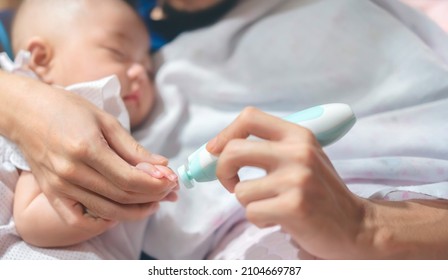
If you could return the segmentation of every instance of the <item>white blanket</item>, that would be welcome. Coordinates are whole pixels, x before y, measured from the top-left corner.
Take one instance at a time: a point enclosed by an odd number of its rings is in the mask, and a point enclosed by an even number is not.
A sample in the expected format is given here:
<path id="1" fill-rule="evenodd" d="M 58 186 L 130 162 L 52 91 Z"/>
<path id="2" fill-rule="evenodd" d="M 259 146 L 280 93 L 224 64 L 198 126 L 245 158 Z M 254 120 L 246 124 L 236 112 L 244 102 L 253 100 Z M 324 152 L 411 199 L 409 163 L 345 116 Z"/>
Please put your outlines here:
<path id="1" fill-rule="evenodd" d="M 234 119 L 245 106 L 255 106 L 274 115 L 283 116 L 305 108 L 324 103 L 341 102 L 350 104 L 358 118 L 357 124 L 342 140 L 325 149 L 340 174 L 352 191 L 361 196 L 390 199 L 425 198 L 448 198 L 448 67 L 448 42 L 446 34 L 428 19 L 393 0 L 241 0 L 235 9 L 213 26 L 184 34 L 160 51 L 156 57 L 160 66 L 157 78 L 158 89 L 162 96 L 157 112 L 143 128 L 135 134 L 144 145 L 153 150 L 155 143 L 159 147 L 156 151 L 170 157 L 173 170 L 185 163 L 187 156 L 210 139 Z M 285 245 L 284 254 L 265 249 L 279 243 L 268 238 L 273 235 L 281 236 L 275 240 L 287 240 L 276 228 L 259 231 L 244 223 L 244 213 L 235 198 L 216 182 L 209 182 L 191 190 L 181 189 L 179 202 L 174 204 L 165 203 L 148 226 L 145 241 L 145 251 L 155 257 L 163 259 L 198 259 L 206 257 L 233 258 L 292 258 L 295 248 Z M 240 248 L 240 252 L 232 255 L 232 248 Z M 211 251 L 220 242 L 219 250 Z"/>

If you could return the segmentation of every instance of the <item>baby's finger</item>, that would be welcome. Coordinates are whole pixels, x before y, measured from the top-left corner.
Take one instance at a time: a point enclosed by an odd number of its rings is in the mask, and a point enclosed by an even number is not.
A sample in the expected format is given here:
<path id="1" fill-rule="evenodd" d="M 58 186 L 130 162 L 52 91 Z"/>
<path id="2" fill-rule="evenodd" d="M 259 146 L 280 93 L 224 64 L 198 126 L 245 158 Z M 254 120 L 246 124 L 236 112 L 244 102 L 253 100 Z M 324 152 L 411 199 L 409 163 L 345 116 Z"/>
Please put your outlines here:
<path id="1" fill-rule="evenodd" d="M 164 177 L 164 175 L 156 166 L 149 163 L 140 163 L 136 165 L 136 168 L 150 175 L 155 178 L 160 179 Z"/>
<path id="2" fill-rule="evenodd" d="M 159 165 L 155 165 L 155 167 L 158 171 L 162 173 L 164 177 L 168 179 L 173 182 L 177 182 L 178 178 L 178 177 L 171 168 L 167 167 L 168 166 Z"/>

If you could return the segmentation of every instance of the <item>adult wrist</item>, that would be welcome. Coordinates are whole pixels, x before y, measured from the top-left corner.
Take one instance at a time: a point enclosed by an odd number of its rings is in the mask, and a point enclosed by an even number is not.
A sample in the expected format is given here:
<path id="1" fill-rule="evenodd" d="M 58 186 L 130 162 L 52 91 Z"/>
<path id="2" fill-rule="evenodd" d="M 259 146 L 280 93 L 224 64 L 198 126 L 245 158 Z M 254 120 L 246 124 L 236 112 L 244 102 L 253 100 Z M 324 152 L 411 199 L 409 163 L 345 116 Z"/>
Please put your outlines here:
<path id="1" fill-rule="evenodd" d="M 384 240 L 385 236 L 381 234 L 380 226 L 379 226 L 377 213 L 376 204 L 369 200 L 363 200 L 362 204 L 363 214 L 361 225 L 356 239 L 355 246 L 355 250 L 354 254 L 356 258 L 363 259 L 378 259 L 381 252 L 387 242 Z"/>
<path id="2" fill-rule="evenodd" d="M 5 72 L 0 69 L 0 110 L 1 114 L 0 119 L 0 134 L 10 139 L 12 138 L 13 134 L 13 129 L 15 128 L 16 108 L 19 102 L 20 97 L 15 94 L 17 90 L 16 88 L 17 80 L 14 76 Z"/>
<path id="3" fill-rule="evenodd" d="M 24 118 L 28 115 L 26 107 L 27 102 L 33 102 L 35 88 L 40 85 L 40 82 L 24 77 L 0 71 L 0 109 L 1 113 L 0 122 L 0 134 L 16 143 L 19 139 L 19 132 L 24 122 L 23 118 Z"/>
<path id="4" fill-rule="evenodd" d="M 409 207 L 408 202 L 402 201 L 364 200 L 364 212 L 363 225 L 358 237 L 360 252 L 360 258 L 365 259 L 413 259 L 419 257 L 418 248 L 419 242 L 413 237 L 414 227 L 414 223 L 411 222 L 412 225 L 407 224 L 406 219 L 410 217 L 408 212 L 413 212 Z"/>

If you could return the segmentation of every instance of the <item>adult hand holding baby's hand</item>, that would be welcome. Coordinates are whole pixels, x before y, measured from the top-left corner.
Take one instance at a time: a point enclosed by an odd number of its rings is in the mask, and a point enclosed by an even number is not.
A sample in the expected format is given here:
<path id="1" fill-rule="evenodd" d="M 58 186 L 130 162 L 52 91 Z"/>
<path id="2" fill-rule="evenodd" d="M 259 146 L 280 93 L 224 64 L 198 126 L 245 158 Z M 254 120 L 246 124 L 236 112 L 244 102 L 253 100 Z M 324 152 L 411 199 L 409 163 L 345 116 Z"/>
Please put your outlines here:
<path id="1" fill-rule="evenodd" d="M 166 166 L 167 160 L 161 156 L 153 155 L 137 143 L 119 123 L 116 119 L 77 95 L 34 81 L 11 75 L 8 79 L 10 83 L 18 86 L 14 92 L 20 96 L 13 99 L 19 101 L 9 105 L 5 113 L 7 124 L 3 124 L 0 132 L 18 144 L 30 165 L 39 185 L 53 206 L 66 220 L 70 220 L 74 214 L 70 205 L 75 201 L 79 202 L 93 213 L 105 219 L 118 220 L 130 220 L 145 217 L 153 213 L 158 208 L 158 202 L 167 196 L 176 187 L 176 183 L 169 180 L 160 180 L 138 170 L 135 165 L 140 162 L 147 162 Z"/>

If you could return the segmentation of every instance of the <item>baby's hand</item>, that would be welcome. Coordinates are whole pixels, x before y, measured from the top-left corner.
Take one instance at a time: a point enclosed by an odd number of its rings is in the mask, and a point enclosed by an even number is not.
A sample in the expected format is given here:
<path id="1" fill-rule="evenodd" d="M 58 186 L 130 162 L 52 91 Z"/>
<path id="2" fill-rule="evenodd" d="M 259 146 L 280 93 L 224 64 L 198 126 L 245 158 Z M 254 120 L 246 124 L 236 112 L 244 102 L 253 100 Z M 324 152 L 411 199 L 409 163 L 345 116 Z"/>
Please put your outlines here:
<path id="1" fill-rule="evenodd" d="M 145 163 L 140 163 L 136 165 L 136 168 L 154 177 L 155 178 L 160 179 L 165 178 L 172 182 L 178 182 L 178 177 L 171 168 L 168 167 L 163 165 L 154 165 L 149 163 L 143 162 Z M 180 185 L 176 184 L 176 187 L 166 196 L 161 200 L 164 201 L 169 201 L 173 202 L 177 200 L 177 191 L 179 190 L 179 186 Z"/>

